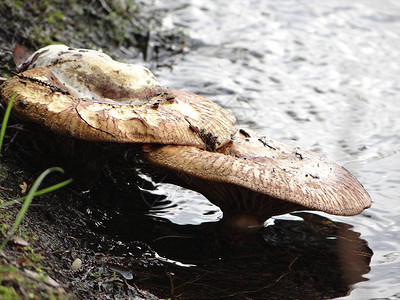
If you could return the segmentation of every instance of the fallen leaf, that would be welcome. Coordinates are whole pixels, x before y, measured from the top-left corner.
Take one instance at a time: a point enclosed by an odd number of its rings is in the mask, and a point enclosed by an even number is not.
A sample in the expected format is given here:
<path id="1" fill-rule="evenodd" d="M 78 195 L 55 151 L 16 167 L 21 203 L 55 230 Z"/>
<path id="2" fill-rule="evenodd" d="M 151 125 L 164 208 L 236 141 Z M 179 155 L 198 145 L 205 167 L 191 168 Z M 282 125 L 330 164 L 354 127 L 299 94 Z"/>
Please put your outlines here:
<path id="1" fill-rule="evenodd" d="M 17 236 L 13 236 L 11 239 L 12 242 L 17 245 L 22 246 L 28 246 L 29 244 L 26 240 L 22 238 Z"/>
<path id="2" fill-rule="evenodd" d="M 27 186 L 28 187 L 26 182 L 24 182 L 18 186 L 21 188 L 21 193 L 24 194 L 25 194 L 27 190 Z"/>

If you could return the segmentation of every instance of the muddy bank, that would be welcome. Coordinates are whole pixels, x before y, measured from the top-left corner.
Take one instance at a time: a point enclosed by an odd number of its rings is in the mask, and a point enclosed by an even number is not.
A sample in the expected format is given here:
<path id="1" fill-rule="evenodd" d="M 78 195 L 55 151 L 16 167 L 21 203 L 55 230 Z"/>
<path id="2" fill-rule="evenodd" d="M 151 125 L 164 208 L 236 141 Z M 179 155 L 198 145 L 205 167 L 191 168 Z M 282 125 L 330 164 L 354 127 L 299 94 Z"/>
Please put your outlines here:
<path id="1" fill-rule="evenodd" d="M 147 258 L 155 255 L 144 242 L 132 241 L 131 259 L 107 254 L 106 250 L 98 252 L 97 245 L 102 240 L 98 234 L 91 233 L 90 226 L 97 227 L 94 220 L 81 215 L 93 208 L 85 195 L 88 190 L 95 192 L 99 185 L 113 186 L 112 190 L 96 192 L 109 194 L 109 198 L 103 198 L 111 201 L 120 194 L 140 197 L 135 180 L 135 172 L 123 158 L 124 150 L 120 150 L 115 162 L 108 162 L 107 145 L 99 145 L 100 149 L 104 148 L 104 157 L 97 156 L 100 150 L 46 133 L 42 129 L 12 118 L 8 124 L 0 162 L 0 199 L 2 203 L 26 194 L 25 187 L 29 190 L 38 175 L 48 167 L 59 166 L 67 170 L 65 175 L 51 174 L 41 186 L 43 187 L 67 178 L 74 178 L 74 183 L 62 190 L 35 199 L 16 234 L 23 240 L 10 241 L 0 256 L 0 299 L 50 299 L 54 296 L 58 299 L 71 298 L 86 299 L 129 298 L 158 298 L 137 286 L 130 271 L 125 272 L 123 264 L 133 264 L 140 269 L 149 264 Z M 12 56 L 12 49 L 17 44 L 23 45 L 32 51 L 49 44 L 60 43 L 76 47 L 100 49 L 116 58 L 121 57 L 163 64 L 163 58 L 169 59 L 184 42 L 183 36 L 178 32 L 159 32 L 160 13 L 154 13 L 149 8 L 150 3 L 131 1 L 96 1 L 87 6 L 87 1 L 67 1 L 37 1 L 33 2 L 15 1 L 3 1 L 0 5 L 0 28 L 0 76 L 9 77 L 15 69 Z M 10 229 L 21 206 L 15 205 L 1 209 L 2 241 Z M 77 271 L 71 269 L 72 262 L 79 257 L 84 265 Z M 79 154 L 78 149 L 84 149 L 84 155 Z M 118 168 L 117 177 L 111 172 Z M 138 214 L 147 208 L 139 208 Z M 1 119 L 4 112 L 2 108 Z"/>

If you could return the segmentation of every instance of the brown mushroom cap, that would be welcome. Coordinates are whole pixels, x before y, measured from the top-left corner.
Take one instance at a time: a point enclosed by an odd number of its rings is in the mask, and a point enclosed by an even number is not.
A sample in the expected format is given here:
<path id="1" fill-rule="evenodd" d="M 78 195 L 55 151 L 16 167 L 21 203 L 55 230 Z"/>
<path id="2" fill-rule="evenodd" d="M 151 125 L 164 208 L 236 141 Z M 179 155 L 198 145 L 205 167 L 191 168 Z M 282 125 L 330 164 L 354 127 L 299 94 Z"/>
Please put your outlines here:
<path id="1" fill-rule="evenodd" d="M 370 197 L 359 182 L 345 169 L 316 153 L 299 149 L 267 138 L 254 131 L 241 129 L 234 137 L 232 142 L 215 152 L 204 151 L 195 147 L 185 146 L 143 146 L 144 155 L 149 162 L 173 171 L 174 180 L 178 180 L 179 184 L 198 191 L 203 194 L 212 202 L 221 208 L 225 215 L 242 215 L 253 217 L 259 224 L 271 216 L 286 213 L 297 210 L 317 210 L 337 215 L 356 215 L 371 205 Z"/>
<path id="2" fill-rule="evenodd" d="M 236 120 L 232 114 L 206 98 L 193 94 L 161 87 L 149 70 L 139 66 L 119 63 L 99 52 L 88 50 L 70 50 L 66 47 L 54 46 L 56 51 L 49 47 L 39 50 L 29 59 L 24 67 L 32 67 L 39 64 L 49 64 L 49 67 L 35 67 L 11 78 L 1 85 L 1 99 L 7 104 L 13 93 L 17 92 L 13 111 L 23 118 L 43 125 L 58 133 L 86 140 L 134 143 L 152 143 L 190 145 L 213 150 L 227 143 L 236 130 L 233 126 Z M 57 60 L 53 57 L 59 53 Z"/>

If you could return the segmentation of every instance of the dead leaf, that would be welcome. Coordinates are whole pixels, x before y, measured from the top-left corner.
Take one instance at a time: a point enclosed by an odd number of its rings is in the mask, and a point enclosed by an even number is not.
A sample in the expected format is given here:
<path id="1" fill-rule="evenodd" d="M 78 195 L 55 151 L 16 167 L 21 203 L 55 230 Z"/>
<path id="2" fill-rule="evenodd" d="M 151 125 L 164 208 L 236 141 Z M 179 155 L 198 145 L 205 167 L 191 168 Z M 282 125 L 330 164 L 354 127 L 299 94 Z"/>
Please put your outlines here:
<path id="1" fill-rule="evenodd" d="M 17 236 L 13 236 L 11 239 L 12 242 L 17 245 L 22 246 L 24 247 L 29 245 L 29 244 L 26 240 L 22 238 Z"/>
<path id="2" fill-rule="evenodd" d="M 31 54 L 28 49 L 24 46 L 20 45 L 16 45 L 13 50 L 13 55 L 14 63 L 18 66 L 23 63 L 28 59 Z"/>
<path id="3" fill-rule="evenodd" d="M 18 186 L 21 188 L 21 193 L 24 194 L 25 194 L 27 190 L 27 186 L 28 187 L 26 182 L 24 182 Z"/>

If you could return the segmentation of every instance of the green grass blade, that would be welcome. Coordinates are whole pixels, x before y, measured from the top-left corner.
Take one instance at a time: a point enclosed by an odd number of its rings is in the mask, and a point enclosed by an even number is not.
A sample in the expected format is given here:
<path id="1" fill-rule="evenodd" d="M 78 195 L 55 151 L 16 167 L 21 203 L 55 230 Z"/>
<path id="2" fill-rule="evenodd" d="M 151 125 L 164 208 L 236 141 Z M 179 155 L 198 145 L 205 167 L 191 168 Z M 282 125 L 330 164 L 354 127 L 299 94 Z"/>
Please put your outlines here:
<path id="1" fill-rule="evenodd" d="M 7 124 L 8 122 L 12 106 L 17 94 L 18 93 L 14 92 L 11 97 L 7 106 L 2 123 L 1 129 L 0 132 L 0 151 L 1 151 L 4 138 Z"/>
<path id="2" fill-rule="evenodd" d="M 16 204 L 20 202 L 21 200 L 21 198 L 17 198 L 19 199 L 16 199 L 6 202 L 2 204 L 0 204 L 0 209 L 3 208 L 10 206 L 14 204 Z"/>
<path id="3" fill-rule="evenodd" d="M 0 250 L 1 252 L 4 248 L 9 239 L 16 231 L 27 211 L 34 197 L 34 195 L 37 191 L 40 185 L 46 176 L 50 173 L 54 171 L 64 173 L 64 172 L 61 168 L 57 167 L 53 167 L 48 169 L 41 173 L 34 183 L 28 194 L 25 199 L 25 201 L 21 208 L 11 229 L 11 231 L 8 236 L 2 243 L 0 246 Z"/>
<path id="4" fill-rule="evenodd" d="M 36 196 L 48 193 L 61 188 L 69 184 L 73 181 L 73 179 L 69 179 L 67 180 L 66 180 L 57 184 L 51 186 L 38 191 L 33 195 Z M 28 196 L 25 196 L 23 197 L 20 198 L 23 199 L 27 197 Z"/>
<path id="5" fill-rule="evenodd" d="M 69 179 L 64 181 L 46 188 L 40 190 L 35 193 L 34 196 L 37 196 L 45 194 L 61 188 L 69 184 L 74 180 L 70 179 Z M 24 200 L 25 200 L 27 196 L 25 196 L 0 204 L 0 209 L 3 208 L 7 207 L 14 204 L 19 203 Z"/>

